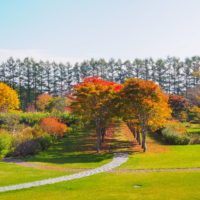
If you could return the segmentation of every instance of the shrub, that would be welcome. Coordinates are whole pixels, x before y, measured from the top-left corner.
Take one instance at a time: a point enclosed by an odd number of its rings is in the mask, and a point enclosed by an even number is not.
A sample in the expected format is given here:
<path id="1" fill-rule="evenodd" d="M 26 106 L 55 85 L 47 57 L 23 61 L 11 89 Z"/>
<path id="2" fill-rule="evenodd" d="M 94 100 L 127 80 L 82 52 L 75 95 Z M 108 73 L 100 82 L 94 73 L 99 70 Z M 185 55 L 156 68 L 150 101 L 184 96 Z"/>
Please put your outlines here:
<path id="1" fill-rule="evenodd" d="M 42 137 L 38 140 L 40 140 L 40 144 L 42 149 L 42 151 L 47 150 L 51 144 L 52 144 L 53 140 L 51 136 L 46 136 Z"/>
<path id="2" fill-rule="evenodd" d="M 190 114 L 189 112 L 190 118 L 190 120 L 194 121 L 194 123 L 199 123 L 200 121 L 200 108 L 196 106 L 194 106 L 190 108 Z"/>
<path id="3" fill-rule="evenodd" d="M 190 140 L 190 138 L 184 134 L 182 134 L 180 133 L 175 130 L 168 128 L 164 128 L 161 132 L 163 139 L 165 142 L 171 145 L 185 145 L 189 144 Z"/>
<path id="4" fill-rule="evenodd" d="M 22 129 L 23 127 L 24 126 L 20 124 L 20 119 L 18 114 L 14 113 L 2 113 L 0 117 L 1 128 L 7 129 L 8 131 L 13 132 L 13 133 L 18 131 Z M 4 117 L 1 117 L 2 116 Z"/>
<path id="5" fill-rule="evenodd" d="M 23 129 L 20 133 L 14 135 L 13 137 L 14 139 L 12 145 L 14 150 L 11 154 L 15 156 L 22 156 L 33 155 L 48 148 L 51 142 L 50 136 L 42 129 L 38 126 L 34 127 L 27 127 Z"/>
<path id="6" fill-rule="evenodd" d="M 191 137 L 190 144 L 200 144 L 200 136 L 195 136 L 197 137 Z"/>
<path id="7" fill-rule="evenodd" d="M 166 126 L 168 128 L 177 132 L 185 134 L 186 132 L 187 134 L 187 130 L 184 124 L 179 122 L 180 121 L 175 120 L 172 120 L 168 121 L 168 122 Z"/>
<path id="8" fill-rule="evenodd" d="M 39 153 L 41 151 L 47 150 L 48 148 L 52 143 L 52 137 L 50 136 L 43 136 L 45 137 L 30 139 L 24 140 L 22 143 L 18 144 L 13 153 L 14 156 L 21 156 L 25 157 L 30 155 L 34 155 Z"/>
<path id="9" fill-rule="evenodd" d="M 38 153 L 43 150 L 42 149 L 41 145 L 39 141 L 39 139 L 28 139 L 24 141 L 16 146 L 15 150 L 13 154 L 16 156 L 22 156 L 24 157 L 29 155 L 33 155 Z"/>
<path id="10" fill-rule="evenodd" d="M 34 138 L 38 138 L 49 135 L 43 130 L 43 129 L 38 126 L 34 126 L 36 127 L 27 127 L 24 129 L 23 130 L 20 134 L 19 136 L 21 137 L 30 138 L 28 139 Z"/>
<path id="11" fill-rule="evenodd" d="M 22 141 L 25 140 L 34 138 L 32 133 L 33 133 L 34 128 L 30 127 L 26 127 L 26 128 L 22 130 L 23 131 L 16 136 L 22 140 Z"/>
<path id="12" fill-rule="evenodd" d="M 180 121 L 185 122 L 189 121 L 188 120 L 188 113 L 184 111 L 180 113 Z"/>
<path id="13" fill-rule="evenodd" d="M 12 138 L 10 134 L 9 136 L 9 133 L 5 131 L 1 131 L 0 134 L 0 159 L 4 158 L 11 150 Z"/>
<path id="14" fill-rule="evenodd" d="M 46 117 L 48 118 L 44 118 L 41 122 L 40 125 L 43 130 L 47 132 L 53 136 L 57 137 L 58 136 L 63 136 L 64 134 L 67 130 L 67 126 L 64 124 L 60 122 L 56 119 L 51 117 Z"/>

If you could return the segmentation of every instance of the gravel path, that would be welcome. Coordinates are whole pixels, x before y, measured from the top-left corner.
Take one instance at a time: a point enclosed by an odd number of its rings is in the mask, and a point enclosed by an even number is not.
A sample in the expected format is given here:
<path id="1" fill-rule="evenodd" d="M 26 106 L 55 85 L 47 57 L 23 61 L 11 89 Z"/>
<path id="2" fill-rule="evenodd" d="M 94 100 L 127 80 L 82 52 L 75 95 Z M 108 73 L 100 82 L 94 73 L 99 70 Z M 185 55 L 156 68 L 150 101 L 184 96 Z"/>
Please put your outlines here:
<path id="1" fill-rule="evenodd" d="M 119 166 L 124 163 L 128 160 L 128 154 L 119 153 L 115 153 L 112 161 L 100 167 L 77 173 L 76 174 L 68 175 L 60 177 L 38 181 L 27 183 L 14 185 L 8 186 L 0 187 L 0 192 L 10 191 L 13 190 L 17 190 L 21 189 L 34 187 L 44 185 L 51 184 L 59 182 L 71 180 L 89 176 L 100 173 L 109 171 Z"/>

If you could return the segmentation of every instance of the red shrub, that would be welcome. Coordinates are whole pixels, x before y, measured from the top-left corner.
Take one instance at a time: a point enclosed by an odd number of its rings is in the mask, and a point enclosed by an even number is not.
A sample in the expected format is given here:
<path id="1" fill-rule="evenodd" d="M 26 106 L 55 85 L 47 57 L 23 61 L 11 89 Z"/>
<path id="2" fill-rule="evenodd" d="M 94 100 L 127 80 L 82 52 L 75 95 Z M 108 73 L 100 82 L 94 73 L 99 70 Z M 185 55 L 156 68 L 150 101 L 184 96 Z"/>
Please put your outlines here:
<path id="1" fill-rule="evenodd" d="M 170 95 L 169 98 L 168 103 L 169 103 L 171 108 L 173 112 L 172 113 L 173 117 L 180 118 L 180 116 L 181 112 L 186 111 L 188 111 L 188 109 L 190 105 L 189 100 L 184 97 L 176 95 Z"/>
<path id="2" fill-rule="evenodd" d="M 43 130 L 56 137 L 59 136 L 63 136 L 66 131 L 67 131 L 67 126 L 64 124 L 60 122 L 56 119 L 51 117 L 46 117 L 48 118 L 44 118 L 41 122 L 40 125 Z"/>

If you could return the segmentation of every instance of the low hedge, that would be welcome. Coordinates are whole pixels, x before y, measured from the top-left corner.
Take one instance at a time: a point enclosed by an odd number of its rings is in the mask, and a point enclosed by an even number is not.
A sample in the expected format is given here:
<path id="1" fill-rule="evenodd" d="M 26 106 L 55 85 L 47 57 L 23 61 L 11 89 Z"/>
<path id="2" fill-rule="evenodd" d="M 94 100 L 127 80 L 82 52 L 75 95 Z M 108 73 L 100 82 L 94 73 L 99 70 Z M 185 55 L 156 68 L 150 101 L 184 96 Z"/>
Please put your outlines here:
<path id="1" fill-rule="evenodd" d="M 53 117 L 59 120 L 63 123 L 67 124 L 69 126 L 72 124 L 74 124 L 80 120 L 80 118 L 76 117 L 73 115 L 67 112 L 61 113 L 51 113 L 33 112 L 29 112 L 25 113 L 0 113 L 0 124 L 5 124 L 8 118 L 16 118 L 18 119 L 20 123 L 25 124 L 31 126 L 37 125 L 43 118 L 49 117 Z"/>

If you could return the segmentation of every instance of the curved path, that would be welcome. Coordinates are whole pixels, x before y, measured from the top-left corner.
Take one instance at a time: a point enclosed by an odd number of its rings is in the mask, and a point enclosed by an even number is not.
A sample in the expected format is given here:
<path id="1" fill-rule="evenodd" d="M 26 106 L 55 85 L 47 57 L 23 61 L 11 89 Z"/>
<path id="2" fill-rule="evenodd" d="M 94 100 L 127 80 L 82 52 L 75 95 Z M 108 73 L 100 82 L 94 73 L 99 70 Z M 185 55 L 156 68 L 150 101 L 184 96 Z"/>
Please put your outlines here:
<path id="1" fill-rule="evenodd" d="M 0 187 L 0 192 L 3 192 L 8 191 L 21 189 L 34 187 L 44 185 L 56 183 L 60 182 L 65 181 L 76 179 L 89 176 L 100 173 L 109 171 L 110 170 L 119 166 L 124 163 L 128 160 L 128 154 L 119 153 L 115 153 L 112 161 L 100 167 L 93 169 L 70 175 L 63 176 L 55 178 L 32 182 L 21 184 L 14 185 L 8 186 Z"/>

